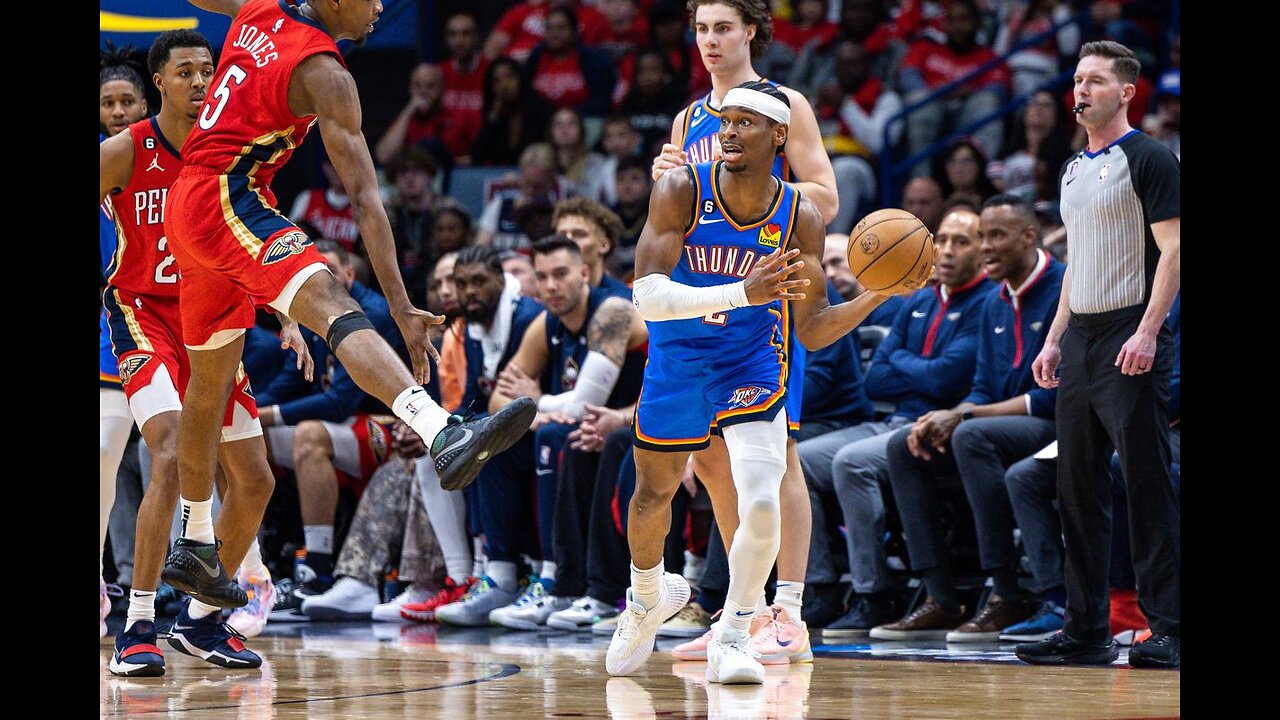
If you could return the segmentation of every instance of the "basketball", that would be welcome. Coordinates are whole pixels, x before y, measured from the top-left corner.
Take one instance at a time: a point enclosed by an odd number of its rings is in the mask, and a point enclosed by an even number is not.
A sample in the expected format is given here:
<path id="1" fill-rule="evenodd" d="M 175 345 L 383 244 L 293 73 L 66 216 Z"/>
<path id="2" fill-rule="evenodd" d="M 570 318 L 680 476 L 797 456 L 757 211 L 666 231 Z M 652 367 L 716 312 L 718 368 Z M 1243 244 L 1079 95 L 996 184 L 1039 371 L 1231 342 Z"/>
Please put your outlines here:
<path id="1" fill-rule="evenodd" d="M 858 222 L 850 235 L 847 254 L 850 268 L 858 282 L 869 291 L 885 294 L 903 294 L 923 287 L 931 276 L 936 253 L 932 235 L 918 218 L 905 210 L 890 208 L 871 213 Z"/>

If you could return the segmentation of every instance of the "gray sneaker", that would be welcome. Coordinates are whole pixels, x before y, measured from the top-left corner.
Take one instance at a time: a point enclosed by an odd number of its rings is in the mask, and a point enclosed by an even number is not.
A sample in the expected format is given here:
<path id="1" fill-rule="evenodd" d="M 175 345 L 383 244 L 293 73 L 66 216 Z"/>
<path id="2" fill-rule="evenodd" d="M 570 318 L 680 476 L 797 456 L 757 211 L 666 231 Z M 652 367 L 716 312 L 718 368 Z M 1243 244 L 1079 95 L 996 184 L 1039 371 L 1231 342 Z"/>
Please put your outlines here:
<path id="1" fill-rule="evenodd" d="M 513 401 L 491 416 L 474 420 L 464 420 L 458 415 L 449 416 L 448 424 L 431 440 L 430 451 L 442 488 L 449 491 L 462 490 L 473 482 L 484 463 L 497 454 L 507 449 L 528 431 L 536 413 L 536 404 L 531 398 L 521 397 Z"/>
<path id="2" fill-rule="evenodd" d="M 503 590 L 494 584 L 493 580 L 486 576 L 480 580 L 462 600 L 436 609 L 435 617 L 438 622 L 461 626 L 474 627 L 488 626 L 490 624 L 489 615 L 494 610 L 512 604 L 518 596 L 517 593 Z"/>
<path id="3" fill-rule="evenodd" d="M 531 583 L 513 604 L 493 610 L 489 616 L 490 624 L 502 626 L 513 630 L 534 631 L 546 624 L 549 616 L 555 612 L 569 607 L 570 599 L 548 594 L 546 585 L 540 580 Z"/>

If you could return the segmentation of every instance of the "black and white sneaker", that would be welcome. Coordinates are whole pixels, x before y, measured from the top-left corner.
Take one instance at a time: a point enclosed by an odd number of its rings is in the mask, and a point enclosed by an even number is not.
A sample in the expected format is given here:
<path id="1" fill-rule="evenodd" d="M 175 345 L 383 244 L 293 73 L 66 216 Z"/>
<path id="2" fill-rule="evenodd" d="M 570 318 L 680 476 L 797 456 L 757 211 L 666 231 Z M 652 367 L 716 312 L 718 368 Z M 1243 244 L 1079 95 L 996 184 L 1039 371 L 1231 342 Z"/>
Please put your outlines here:
<path id="1" fill-rule="evenodd" d="M 226 572 L 217 554 L 222 542 L 200 543 L 181 537 L 175 543 L 162 569 L 161 577 L 167 583 L 204 603 L 225 608 L 240 608 L 248 603 L 248 595 Z"/>
<path id="2" fill-rule="evenodd" d="M 435 436 L 430 449 L 442 488 L 449 491 L 462 490 L 473 482 L 484 463 L 497 454 L 509 448 L 527 432 L 536 414 L 536 403 L 530 397 L 519 397 L 493 415 L 482 419 L 466 421 L 456 414 L 449 418 L 448 425 Z"/>

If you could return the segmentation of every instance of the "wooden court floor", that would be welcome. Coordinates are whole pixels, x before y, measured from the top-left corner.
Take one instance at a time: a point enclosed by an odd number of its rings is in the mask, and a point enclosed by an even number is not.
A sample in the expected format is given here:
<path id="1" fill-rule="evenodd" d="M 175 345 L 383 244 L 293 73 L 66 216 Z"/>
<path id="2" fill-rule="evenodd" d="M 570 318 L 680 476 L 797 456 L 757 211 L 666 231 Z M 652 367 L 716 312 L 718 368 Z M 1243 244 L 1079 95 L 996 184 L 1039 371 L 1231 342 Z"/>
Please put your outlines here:
<path id="1" fill-rule="evenodd" d="M 1163 718 L 1180 716 L 1180 671 L 1135 670 L 1120 664 L 1110 668 L 1040 668 L 1014 662 L 1010 645 L 959 646 L 893 643 L 822 646 L 816 637 L 814 663 L 768 668 L 764 686 L 722 686 L 704 681 L 705 663 L 675 662 L 666 651 L 678 641 L 660 640 L 659 649 L 639 673 L 627 678 L 609 678 L 603 667 L 608 638 L 548 631 L 535 633 L 362 623 L 274 624 L 249 644 L 266 658 L 261 669 L 229 672 L 166 648 L 167 674 L 158 678 L 118 679 L 107 671 L 112 637 L 100 643 L 100 715 L 105 718 L 368 718 L 470 720 L 553 718 L 768 720 L 860 718 Z"/>

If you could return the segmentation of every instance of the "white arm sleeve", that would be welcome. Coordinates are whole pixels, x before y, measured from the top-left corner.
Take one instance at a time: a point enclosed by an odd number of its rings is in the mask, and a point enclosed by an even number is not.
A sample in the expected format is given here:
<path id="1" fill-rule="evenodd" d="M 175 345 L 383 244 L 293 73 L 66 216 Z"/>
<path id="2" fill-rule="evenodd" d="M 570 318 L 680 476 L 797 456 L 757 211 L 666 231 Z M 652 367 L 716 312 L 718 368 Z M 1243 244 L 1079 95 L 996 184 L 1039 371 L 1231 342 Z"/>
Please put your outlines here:
<path id="1" fill-rule="evenodd" d="M 635 280 L 632 288 L 633 302 L 641 317 L 647 321 L 660 321 L 695 318 L 714 313 L 750 305 L 746 295 L 744 281 L 708 287 L 695 287 L 672 281 L 668 276 L 656 272 Z"/>
<path id="2" fill-rule="evenodd" d="M 600 352 L 589 351 L 583 365 L 573 390 L 554 395 L 544 395 L 539 399 L 537 407 L 540 412 L 564 414 L 575 419 L 581 419 L 586 404 L 604 406 L 614 387 L 622 368 Z"/>

